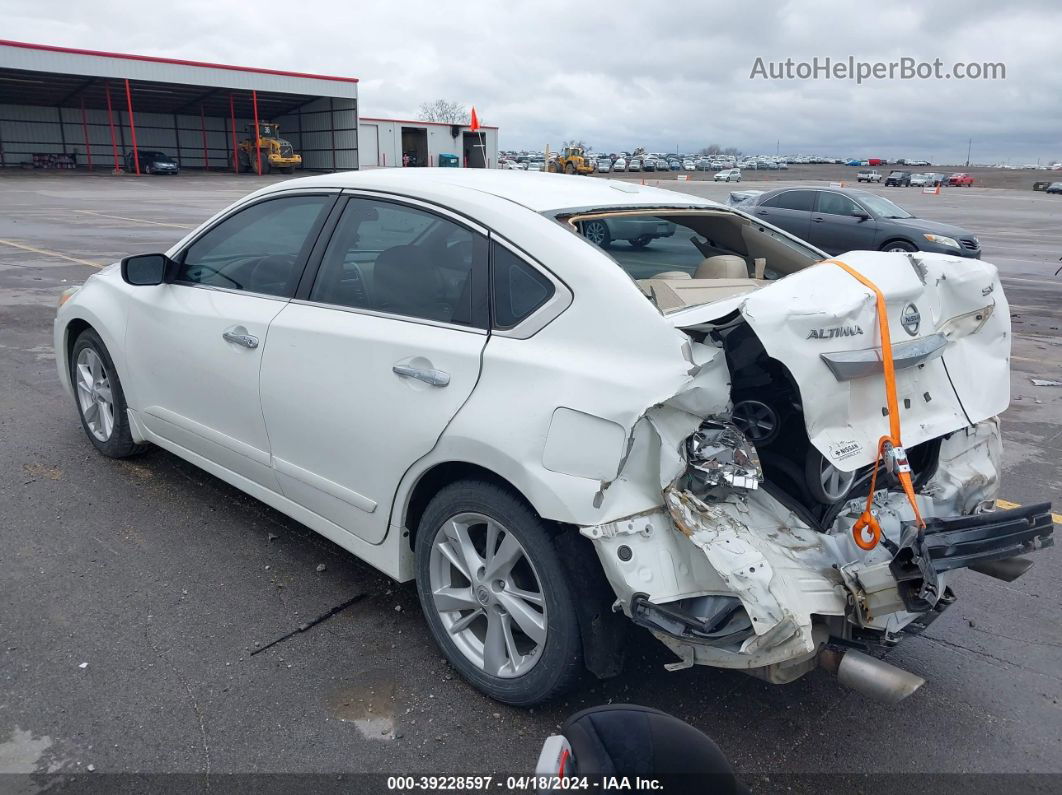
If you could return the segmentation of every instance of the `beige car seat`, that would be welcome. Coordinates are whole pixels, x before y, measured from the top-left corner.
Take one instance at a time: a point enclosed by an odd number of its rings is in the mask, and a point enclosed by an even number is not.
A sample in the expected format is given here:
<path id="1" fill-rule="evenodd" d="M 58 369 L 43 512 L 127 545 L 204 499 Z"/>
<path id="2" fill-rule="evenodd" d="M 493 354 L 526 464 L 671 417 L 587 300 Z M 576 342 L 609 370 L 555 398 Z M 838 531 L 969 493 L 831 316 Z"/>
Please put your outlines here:
<path id="1" fill-rule="evenodd" d="M 734 255 L 718 255 L 704 259 L 695 272 L 693 279 L 740 279 L 749 277 L 748 267 L 744 258 Z"/>

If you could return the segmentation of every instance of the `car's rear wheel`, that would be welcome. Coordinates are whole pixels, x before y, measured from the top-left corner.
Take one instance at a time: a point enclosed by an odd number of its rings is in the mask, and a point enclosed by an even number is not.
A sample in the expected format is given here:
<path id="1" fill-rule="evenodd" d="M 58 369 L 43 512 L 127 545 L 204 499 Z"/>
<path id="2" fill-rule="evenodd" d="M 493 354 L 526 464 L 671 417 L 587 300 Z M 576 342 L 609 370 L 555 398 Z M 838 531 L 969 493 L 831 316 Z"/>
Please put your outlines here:
<path id="1" fill-rule="evenodd" d="M 644 248 L 650 244 L 653 239 L 650 235 L 644 235 L 629 241 L 631 246 L 639 249 Z"/>
<path id="2" fill-rule="evenodd" d="M 583 235 L 591 242 L 603 248 L 608 248 L 611 244 L 612 240 L 610 231 L 607 224 L 602 220 L 593 220 L 583 223 Z"/>
<path id="3" fill-rule="evenodd" d="M 493 699 L 518 706 L 529 706 L 545 701 L 571 688 L 583 672 L 581 640 L 570 588 L 547 527 L 517 495 L 505 488 L 485 481 L 460 481 L 444 488 L 432 499 L 421 520 L 415 546 L 416 581 L 421 605 L 432 635 L 452 665 L 468 681 Z"/>
<path id="4" fill-rule="evenodd" d="M 808 452 L 805 460 L 805 474 L 807 487 L 812 496 L 820 503 L 826 505 L 833 505 L 845 498 L 852 489 L 857 472 L 846 472 L 836 467 L 813 446 L 809 446 Z"/>
<path id="5" fill-rule="evenodd" d="M 94 330 L 86 329 L 77 338 L 71 351 L 70 374 L 80 419 L 86 434 L 98 451 L 111 458 L 123 458 L 142 453 L 148 446 L 135 443 L 131 434 L 124 393 L 112 360 L 103 342 Z"/>
<path id="6" fill-rule="evenodd" d="M 888 242 L 882 246 L 881 250 L 888 252 L 896 252 L 900 253 L 907 252 L 913 252 L 919 250 L 912 244 L 903 240 L 894 240 Z"/>

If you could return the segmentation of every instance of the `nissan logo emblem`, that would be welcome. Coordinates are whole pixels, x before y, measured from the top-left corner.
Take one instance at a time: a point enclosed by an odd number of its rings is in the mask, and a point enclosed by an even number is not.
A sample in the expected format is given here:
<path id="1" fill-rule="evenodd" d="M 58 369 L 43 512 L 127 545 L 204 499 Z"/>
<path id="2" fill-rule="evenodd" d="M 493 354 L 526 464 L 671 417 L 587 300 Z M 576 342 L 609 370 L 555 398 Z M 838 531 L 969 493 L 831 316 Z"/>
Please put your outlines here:
<path id="1" fill-rule="evenodd" d="M 911 336 L 915 336 L 918 332 L 920 324 L 920 314 L 918 309 L 912 302 L 905 306 L 901 312 L 900 319 L 901 324 L 906 332 Z"/>

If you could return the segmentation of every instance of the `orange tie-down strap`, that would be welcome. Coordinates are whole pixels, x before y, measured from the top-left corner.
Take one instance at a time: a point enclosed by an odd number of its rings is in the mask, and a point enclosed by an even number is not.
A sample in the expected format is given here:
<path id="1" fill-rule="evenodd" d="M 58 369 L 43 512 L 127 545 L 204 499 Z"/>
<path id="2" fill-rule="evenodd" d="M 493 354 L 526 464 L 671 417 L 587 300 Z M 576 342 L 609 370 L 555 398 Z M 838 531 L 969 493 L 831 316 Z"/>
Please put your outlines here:
<path id="1" fill-rule="evenodd" d="M 901 427 L 886 301 L 883 293 L 873 282 L 844 262 L 829 258 L 822 263 L 838 266 L 874 293 L 876 301 L 876 311 L 882 350 L 882 358 L 890 432 L 879 440 L 875 462 L 865 509 L 852 528 L 855 543 L 864 550 L 870 550 L 877 546 L 881 537 L 881 529 L 871 510 L 875 489 L 879 462 L 887 455 L 891 457 L 898 478 L 912 508 L 918 526 L 924 529 L 925 523 L 920 513 L 914 491 L 911 472 L 901 438 Z M 864 537 L 864 531 L 869 531 L 869 537 Z"/>

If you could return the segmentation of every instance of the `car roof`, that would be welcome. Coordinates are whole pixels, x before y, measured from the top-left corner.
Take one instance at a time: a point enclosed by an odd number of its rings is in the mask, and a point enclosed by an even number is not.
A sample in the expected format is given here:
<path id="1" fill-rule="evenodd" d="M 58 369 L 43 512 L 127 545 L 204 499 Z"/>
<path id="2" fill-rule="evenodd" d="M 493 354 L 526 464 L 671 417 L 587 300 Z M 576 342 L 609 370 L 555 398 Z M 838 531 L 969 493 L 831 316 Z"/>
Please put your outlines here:
<path id="1" fill-rule="evenodd" d="M 698 196 L 617 180 L 541 172 L 528 172 L 496 169 L 430 168 L 385 168 L 334 173 L 283 181 L 260 191 L 258 195 L 290 189 L 324 187 L 392 191 L 416 198 L 421 190 L 436 196 L 449 194 L 456 198 L 473 191 L 498 197 L 537 212 L 574 208 L 621 206 L 691 206 L 726 209 L 723 205 Z"/>

